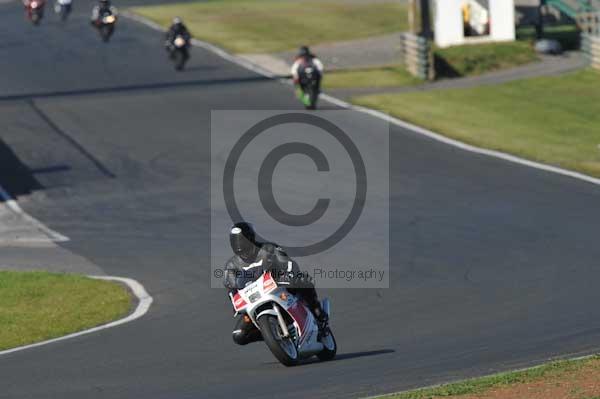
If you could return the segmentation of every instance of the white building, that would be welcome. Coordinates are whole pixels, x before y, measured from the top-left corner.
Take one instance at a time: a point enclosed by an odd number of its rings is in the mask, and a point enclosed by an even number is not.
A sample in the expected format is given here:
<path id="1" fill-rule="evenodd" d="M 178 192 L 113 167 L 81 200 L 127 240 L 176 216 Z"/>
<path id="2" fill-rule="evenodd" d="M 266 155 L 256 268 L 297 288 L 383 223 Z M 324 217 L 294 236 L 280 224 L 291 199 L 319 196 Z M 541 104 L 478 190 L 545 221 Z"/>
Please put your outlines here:
<path id="1" fill-rule="evenodd" d="M 515 41 L 515 9 L 514 0 L 434 0 L 434 34 L 436 46 L 443 47 L 472 43 L 499 41 Z"/>

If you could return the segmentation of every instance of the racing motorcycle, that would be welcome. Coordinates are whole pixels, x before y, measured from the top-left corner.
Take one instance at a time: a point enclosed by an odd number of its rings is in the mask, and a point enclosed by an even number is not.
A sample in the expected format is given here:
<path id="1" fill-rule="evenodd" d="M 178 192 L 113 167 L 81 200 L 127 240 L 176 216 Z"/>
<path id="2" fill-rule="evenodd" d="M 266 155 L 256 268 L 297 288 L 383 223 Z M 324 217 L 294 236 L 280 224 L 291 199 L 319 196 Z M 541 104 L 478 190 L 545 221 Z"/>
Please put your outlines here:
<path id="1" fill-rule="evenodd" d="M 305 107 L 307 109 L 312 110 L 316 109 L 318 99 L 320 92 L 319 84 L 321 76 L 319 71 L 312 66 L 306 66 L 302 72 L 300 78 L 300 86 L 298 89 L 297 95 Z"/>
<path id="2" fill-rule="evenodd" d="M 267 346 L 280 363 L 286 366 L 294 366 L 301 360 L 315 355 L 322 361 L 332 360 L 335 356 L 337 351 L 337 345 L 333 334 L 329 329 L 324 333 L 320 335 L 317 323 L 312 313 L 305 303 L 282 286 L 277 284 L 268 270 L 259 278 L 234 294 L 230 293 L 230 297 L 236 315 L 241 314 L 247 315 L 252 322 L 259 330 Z M 323 310 L 330 316 L 330 304 L 328 299 L 324 299 L 322 303 Z"/>
<path id="3" fill-rule="evenodd" d="M 169 52 L 170 58 L 173 62 L 177 71 L 183 70 L 185 64 L 189 58 L 189 49 L 188 51 L 189 44 L 187 40 L 181 35 L 177 35 L 174 40 L 167 45 L 167 51 Z"/>
<path id="4" fill-rule="evenodd" d="M 114 31 L 114 29 L 117 19 L 117 15 L 107 12 L 98 18 L 95 22 L 95 24 L 103 41 L 108 42 Z"/>
<path id="5" fill-rule="evenodd" d="M 38 25 L 43 17 L 44 14 L 45 0 L 25 0 L 24 3 L 27 18 L 35 25 Z"/>
<path id="6" fill-rule="evenodd" d="M 57 0 L 54 5 L 54 10 L 55 12 L 59 17 L 62 22 L 65 22 L 71 12 L 72 8 L 72 0 Z"/>

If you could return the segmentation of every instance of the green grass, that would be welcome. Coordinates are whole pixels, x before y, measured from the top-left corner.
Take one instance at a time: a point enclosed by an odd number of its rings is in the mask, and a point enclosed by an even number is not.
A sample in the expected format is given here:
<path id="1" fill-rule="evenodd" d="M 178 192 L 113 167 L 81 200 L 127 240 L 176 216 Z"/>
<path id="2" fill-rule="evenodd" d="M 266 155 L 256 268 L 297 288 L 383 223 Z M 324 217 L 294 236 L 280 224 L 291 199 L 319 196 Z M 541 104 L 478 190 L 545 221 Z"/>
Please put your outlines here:
<path id="1" fill-rule="evenodd" d="M 512 42 L 510 43 L 490 43 L 474 45 L 465 45 L 435 50 L 436 67 L 439 77 L 452 77 L 476 75 L 492 71 L 516 66 L 535 61 L 537 57 L 530 43 L 524 42 Z M 404 68 L 396 66 L 352 70 L 332 71 L 325 76 L 324 85 L 325 89 L 352 88 L 359 88 L 368 87 L 379 88 L 406 86 L 423 83 L 423 81 L 409 74 Z"/>
<path id="2" fill-rule="evenodd" d="M 384 88 L 389 87 L 408 86 L 423 83 L 423 81 L 413 76 L 402 67 L 391 66 L 387 67 L 373 68 L 352 70 L 332 71 L 325 75 L 323 82 L 324 87 L 327 89 L 351 88 L 378 87 Z"/>
<path id="3" fill-rule="evenodd" d="M 450 77 L 476 75 L 488 72 L 517 66 L 532 62 L 538 59 L 531 43 L 526 41 L 514 41 L 516 42 L 475 44 L 458 46 L 435 50 L 436 74 L 441 77 Z"/>
<path id="4" fill-rule="evenodd" d="M 545 163 L 579 171 L 593 176 L 600 177 L 600 79 L 600 73 L 592 70 L 586 70 L 567 75 L 521 80 L 499 85 L 473 88 L 368 96 L 353 99 L 358 104 L 379 109 L 411 122 L 431 129 L 456 139 L 482 147 L 503 151 Z"/>
<path id="5" fill-rule="evenodd" d="M 122 317 L 129 312 L 131 305 L 131 298 L 127 289 L 119 284 L 107 281 L 96 280 L 81 276 L 40 272 L 14 272 L 0 271 L 0 350 L 16 347 L 62 336 L 109 322 Z"/>
<path id="6" fill-rule="evenodd" d="M 572 24 L 573 25 L 565 25 L 545 26 L 544 31 L 543 38 L 552 39 L 559 41 L 565 50 L 575 50 L 579 49 L 580 43 L 580 31 L 576 25 Z M 532 42 L 536 39 L 535 27 L 521 27 L 517 29 L 517 38 L 520 40 L 528 40 Z"/>
<path id="7" fill-rule="evenodd" d="M 580 370 L 587 365 L 593 362 L 600 360 L 600 356 L 595 356 L 591 358 L 582 360 L 568 360 L 549 363 L 538 367 L 522 371 L 510 372 L 448 384 L 433 388 L 428 388 L 396 394 L 389 395 L 380 397 L 384 399 L 429 399 L 435 397 L 443 397 L 456 396 L 481 393 L 492 388 L 497 388 L 516 384 L 520 384 L 532 382 L 545 378 L 549 378 Z"/>
<path id="8" fill-rule="evenodd" d="M 314 45 L 314 44 L 355 39 L 407 30 L 407 7 L 394 0 L 388 2 L 371 4 L 350 2 L 342 0 L 304 0 L 292 1 L 270 0 L 213 0 L 205 2 L 173 4 L 169 5 L 134 7 L 133 11 L 166 27 L 176 15 L 181 16 L 195 37 L 214 43 L 233 52 L 242 53 L 267 53 L 294 49 L 303 44 Z"/>

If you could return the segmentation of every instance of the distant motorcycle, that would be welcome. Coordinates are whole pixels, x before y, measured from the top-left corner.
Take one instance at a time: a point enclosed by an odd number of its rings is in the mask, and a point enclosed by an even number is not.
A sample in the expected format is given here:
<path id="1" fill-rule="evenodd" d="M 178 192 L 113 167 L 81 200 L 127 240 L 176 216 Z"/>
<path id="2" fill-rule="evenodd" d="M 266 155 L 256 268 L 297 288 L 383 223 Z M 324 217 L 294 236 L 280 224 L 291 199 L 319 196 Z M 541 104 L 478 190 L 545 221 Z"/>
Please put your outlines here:
<path id="1" fill-rule="evenodd" d="M 110 38 L 114 32 L 115 25 L 118 17 L 114 14 L 107 12 L 103 13 L 105 14 L 100 15 L 98 19 L 94 23 L 101 37 L 104 42 L 109 42 Z"/>
<path id="2" fill-rule="evenodd" d="M 35 25 L 38 25 L 43 17 L 44 16 L 45 0 L 24 0 L 24 4 L 27 18 Z"/>
<path id="3" fill-rule="evenodd" d="M 172 42 L 167 43 L 167 49 L 170 58 L 173 62 L 177 71 L 183 70 L 185 64 L 189 58 L 189 41 L 185 37 L 181 35 L 177 35 Z"/>
<path id="4" fill-rule="evenodd" d="M 244 314 L 259 330 L 265 343 L 275 357 L 285 366 L 295 366 L 300 359 L 316 356 L 323 361 L 331 360 L 336 356 L 337 348 L 336 342 L 332 332 L 328 327 L 325 334 L 320 334 L 316 320 L 306 304 L 298 297 L 289 292 L 283 285 L 279 286 L 273 278 L 270 272 L 266 272 L 257 280 L 248 284 L 234 294 L 229 295 L 236 314 Z M 326 298 L 322 304 L 324 310 L 329 316 L 330 312 L 330 303 Z"/>
<path id="5" fill-rule="evenodd" d="M 315 68 L 311 66 L 308 66 L 303 69 L 299 76 L 300 82 L 297 94 L 298 97 L 306 108 L 312 110 L 316 109 L 318 99 L 320 92 L 320 87 L 321 73 Z"/>
<path id="6" fill-rule="evenodd" d="M 57 0 L 54 5 L 54 10 L 55 12 L 59 17 L 62 22 L 65 22 L 71 12 L 72 8 L 72 0 Z"/>

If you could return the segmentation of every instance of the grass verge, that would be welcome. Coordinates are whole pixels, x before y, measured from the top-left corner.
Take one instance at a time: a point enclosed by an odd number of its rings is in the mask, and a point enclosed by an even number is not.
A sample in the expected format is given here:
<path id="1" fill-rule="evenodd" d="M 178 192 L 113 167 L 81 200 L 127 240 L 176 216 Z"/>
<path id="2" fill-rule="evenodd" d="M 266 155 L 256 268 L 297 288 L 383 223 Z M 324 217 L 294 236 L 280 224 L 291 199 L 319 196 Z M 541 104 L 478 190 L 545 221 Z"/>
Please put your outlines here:
<path id="1" fill-rule="evenodd" d="M 467 143 L 514 154 L 541 162 L 579 171 L 600 178 L 600 89 L 600 73 L 592 70 L 585 70 L 566 75 L 522 80 L 499 85 L 474 88 L 366 96 L 353 99 L 356 104 L 378 109 L 405 120 Z"/>
<path id="2" fill-rule="evenodd" d="M 476 75 L 497 70 L 509 68 L 529 63 L 538 59 L 531 43 L 527 41 L 514 41 L 516 42 L 474 44 L 457 46 L 441 49 L 436 49 L 434 53 L 436 66 L 436 74 L 440 77 L 452 77 Z"/>
<path id="3" fill-rule="evenodd" d="M 132 306 L 131 296 L 128 290 L 121 285 L 113 282 L 91 279 L 83 276 L 40 272 L 16 272 L 0 271 L 0 350 L 7 349 L 55 338 L 110 322 L 126 315 Z"/>
<path id="4" fill-rule="evenodd" d="M 545 26 L 544 29 L 543 38 L 547 39 L 551 39 L 559 41 L 565 50 L 578 50 L 580 45 L 580 31 L 574 23 L 570 25 L 563 25 Z M 529 26 L 518 28 L 516 33 L 519 40 L 528 40 L 532 42 L 536 40 L 536 33 L 534 27 Z"/>
<path id="5" fill-rule="evenodd" d="M 506 43 L 489 43 L 473 45 L 464 45 L 435 50 L 436 70 L 438 77 L 454 77 L 478 75 L 484 73 L 517 66 L 529 63 L 538 59 L 530 42 L 518 41 Z M 336 71 L 329 71 L 324 80 L 324 88 L 329 89 L 374 87 L 372 88 L 383 88 L 407 86 L 423 83 L 423 81 L 409 74 L 403 67 L 395 66 Z"/>
<path id="6" fill-rule="evenodd" d="M 576 399 L 591 399 L 600 397 L 600 386 L 597 382 L 600 378 L 600 355 L 580 360 L 568 360 L 549 363 L 538 367 L 522 371 L 510 372 L 443 385 L 439 387 L 418 390 L 384 396 L 380 399 L 436 399 L 450 397 L 458 397 L 465 399 L 487 398 L 492 399 L 517 398 L 524 399 L 553 398 Z"/>
<path id="7" fill-rule="evenodd" d="M 396 0 L 380 1 L 371 4 L 364 2 L 352 2 L 341 0 L 304 0 L 292 1 L 270 0 L 212 0 L 212 1 L 153 6 L 133 7 L 132 11 L 167 27 L 174 16 L 178 15 L 182 17 L 195 37 L 214 43 L 233 52 L 242 53 L 268 53 L 294 49 L 303 44 L 314 45 L 314 44 L 362 38 L 406 30 L 407 26 L 407 13 L 406 6 Z"/>
<path id="8" fill-rule="evenodd" d="M 423 83 L 423 81 L 409 74 L 403 67 L 391 66 L 387 67 L 373 68 L 350 70 L 332 71 L 326 74 L 323 83 L 325 89 L 356 88 L 371 87 L 380 88 L 389 87 L 408 86 Z"/>

